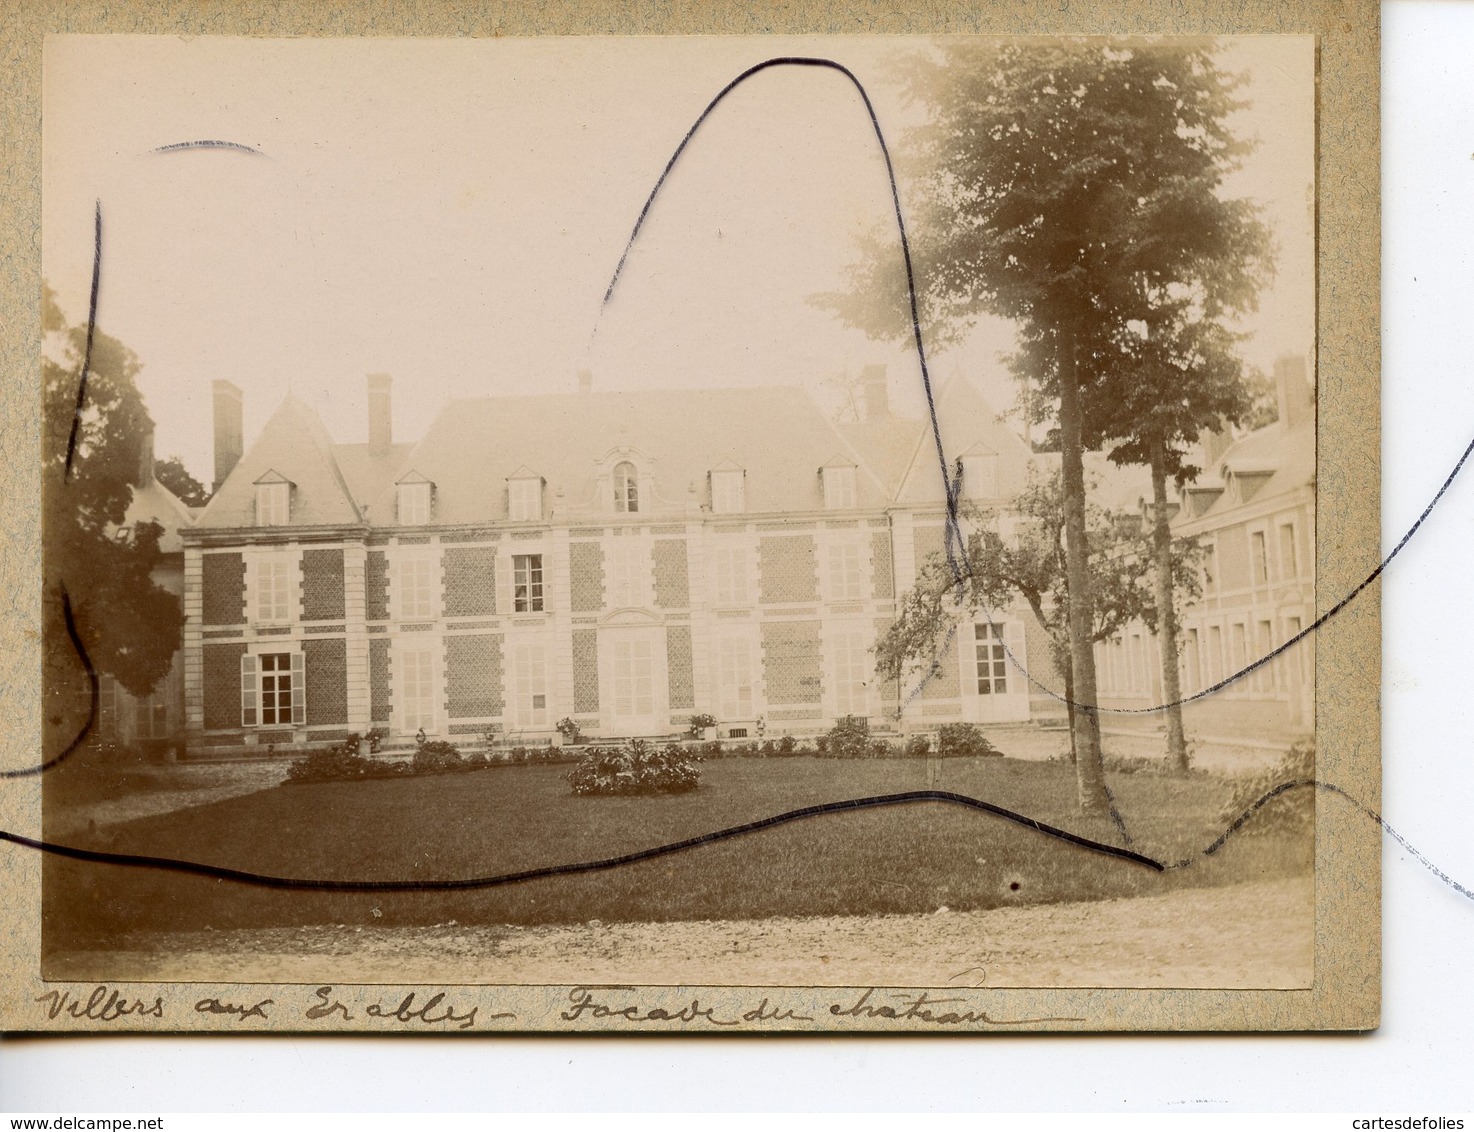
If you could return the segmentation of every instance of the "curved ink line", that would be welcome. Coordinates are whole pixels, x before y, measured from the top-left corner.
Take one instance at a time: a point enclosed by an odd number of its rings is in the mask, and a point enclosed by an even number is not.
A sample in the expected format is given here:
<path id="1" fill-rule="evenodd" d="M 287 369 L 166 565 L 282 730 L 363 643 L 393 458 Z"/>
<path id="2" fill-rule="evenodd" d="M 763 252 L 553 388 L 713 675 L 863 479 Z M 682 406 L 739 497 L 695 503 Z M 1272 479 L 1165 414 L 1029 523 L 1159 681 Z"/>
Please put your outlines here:
<path id="1" fill-rule="evenodd" d="M 60 856 L 86 862 L 161 869 L 277 889 L 323 891 L 444 891 L 492 888 L 544 878 L 609 870 L 820 815 L 920 802 L 946 802 L 986 812 L 1057 839 L 1114 858 L 1139 864 L 1161 873 L 1166 865 L 1133 851 L 1094 841 L 976 798 L 944 791 L 922 790 L 813 805 L 668 844 L 600 860 L 550 866 L 484 877 L 441 880 L 362 881 L 346 880 L 316 880 L 276 876 L 176 859 L 94 850 L 48 842 L 1 830 L 0 840 Z"/>
<path id="2" fill-rule="evenodd" d="M 94 238 L 94 260 L 91 281 L 87 330 L 84 354 L 78 385 L 74 414 L 69 436 L 64 468 L 64 482 L 69 479 L 72 470 L 86 397 L 95 330 L 99 291 L 102 230 L 100 198 L 95 201 Z"/>
<path id="3" fill-rule="evenodd" d="M 957 555 L 966 553 L 959 526 L 957 501 L 960 493 L 960 476 L 954 481 L 949 473 L 943 448 L 921 327 L 911 251 L 891 155 L 873 105 L 865 88 L 853 72 L 839 62 L 827 58 L 795 56 L 772 58 L 747 68 L 719 91 L 693 123 L 672 154 L 654 185 L 638 217 L 606 291 L 602 306 L 608 305 L 626 262 L 656 199 L 678 160 L 702 125 L 715 109 L 736 87 L 762 71 L 781 66 L 811 67 L 836 71 L 849 80 L 862 99 L 885 164 L 906 274 L 912 333 L 929 410 L 931 426 L 947 500 L 947 538 L 944 545 L 954 574 L 961 580 L 962 574 Z"/>
<path id="4" fill-rule="evenodd" d="M 157 147 L 147 152 L 151 154 L 163 154 L 198 149 L 221 149 L 242 152 L 255 156 L 267 156 L 262 151 L 246 144 L 224 140 L 204 139 L 173 143 Z"/>
<path id="5" fill-rule="evenodd" d="M 97 722 L 100 703 L 100 679 L 80 638 L 72 610 L 69 593 L 62 591 L 62 611 L 67 634 L 85 668 L 89 684 L 89 712 L 87 720 L 72 741 L 54 757 L 35 766 L 13 770 L 0 770 L 0 780 L 25 777 L 39 774 L 58 765 L 79 750 Z"/>

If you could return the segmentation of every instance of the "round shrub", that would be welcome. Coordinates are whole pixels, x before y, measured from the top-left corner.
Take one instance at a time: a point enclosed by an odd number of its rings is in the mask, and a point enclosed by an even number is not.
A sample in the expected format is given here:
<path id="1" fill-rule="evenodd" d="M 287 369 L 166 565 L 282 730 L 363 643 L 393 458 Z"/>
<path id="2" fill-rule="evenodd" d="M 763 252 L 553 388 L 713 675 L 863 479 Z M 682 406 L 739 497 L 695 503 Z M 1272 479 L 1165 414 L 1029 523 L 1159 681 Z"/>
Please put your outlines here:
<path id="1" fill-rule="evenodd" d="M 443 740 L 426 740 L 419 743 L 411 763 L 414 773 L 420 774 L 442 773 L 464 769 L 464 760 L 458 749 L 453 744 Z"/>
<path id="2" fill-rule="evenodd" d="M 372 772 L 374 762 L 358 754 L 358 739 L 354 737 L 338 746 L 310 751 L 304 758 L 294 761 L 288 768 L 285 782 L 293 784 L 349 780 L 364 777 Z"/>
<path id="3" fill-rule="evenodd" d="M 928 735 L 918 734 L 908 738 L 904 747 L 904 754 L 908 757 L 925 757 L 931 751 L 931 740 Z"/>
<path id="4" fill-rule="evenodd" d="M 976 725 L 969 723 L 950 723 L 940 726 L 938 737 L 938 755 L 943 757 L 998 756 L 1002 754 L 986 737 Z"/>
<path id="5" fill-rule="evenodd" d="M 821 742 L 820 753 L 836 758 L 862 758 L 867 756 L 869 741 L 869 722 L 867 718 L 848 715 L 838 720 L 827 734 L 827 745 Z"/>

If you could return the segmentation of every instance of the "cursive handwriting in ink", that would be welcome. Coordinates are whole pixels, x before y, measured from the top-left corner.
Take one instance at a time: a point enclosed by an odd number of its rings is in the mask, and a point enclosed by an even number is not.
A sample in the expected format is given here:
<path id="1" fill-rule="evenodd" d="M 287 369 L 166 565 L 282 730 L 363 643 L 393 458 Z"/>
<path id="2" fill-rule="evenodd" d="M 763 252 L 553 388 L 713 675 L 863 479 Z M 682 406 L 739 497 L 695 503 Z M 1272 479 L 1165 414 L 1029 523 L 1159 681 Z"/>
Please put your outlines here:
<path id="1" fill-rule="evenodd" d="M 55 1019 L 64 1012 L 73 1018 L 109 1022 L 129 1015 L 162 1018 L 164 1013 L 162 998 L 158 996 L 151 1005 L 139 999 L 130 999 L 105 985 L 98 985 L 90 993 L 85 1002 L 75 998 L 70 990 L 51 990 L 35 998 L 35 1002 L 49 1002 L 46 1008 L 49 1019 Z"/>
<path id="2" fill-rule="evenodd" d="M 615 1007 L 596 1000 L 589 988 L 578 986 L 569 991 L 570 1009 L 561 1013 L 560 1017 L 566 1021 L 576 1021 L 586 1014 L 595 1019 L 618 1019 L 629 1022 L 674 1021 L 685 1023 L 702 1020 L 716 1026 L 736 1026 L 741 1024 L 741 1018 L 718 1018 L 713 1007 L 702 1007 L 695 997 L 688 1004 L 675 1012 L 656 1006 L 645 1011 L 641 1006 Z"/>
<path id="3" fill-rule="evenodd" d="M 335 1013 L 340 1013 L 344 1020 L 352 1020 L 353 1016 L 348 1010 L 345 1005 L 331 996 L 332 986 L 321 986 L 314 991 L 314 996 L 318 999 L 317 1003 L 308 1007 L 304 1014 L 308 1019 L 315 1020 L 331 1016 Z"/>
<path id="4" fill-rule="evenodd" d="M 234 1016 L 237 1022 L 252 1017 L 269 1018 L 263 1007 L 274 1003 L 274 999 L 268 998 L 249 1006 L 239 1004 L 222 1002 L 216 998 L 203 998 L 196 1002 L 194 1008 L 197 1013 Z"/>
<path id="5" fill-rule="evenodd" d="M 960 998 L 933 999 L 923 990 L 914 996 L 903 994 L 897 995 L 900 1005 L 870 1004 L 875 988 L 868 988 L 855 1003 L 847 1008 L 836 1002 L 829 1007 L 830 1014 L 837 1017 L 850 1017 L 913 1020 L 945 1025 L 981 1024 L 1002 1026 L 1049 1022 L 1083 1022 L 1083 1018 L 1062 1018 L 1050 1017 L 1003 1019 L 995 1018 L 981 1010 L 946 1010 L 939 1012 L 931 1008 L 966 1001 Z"/>
<path id="6" fill-rule="evenodd" d="M 458 1029 L 468 1029 L 474 1024 L 479 1007 L 472 1007 L 467 1013 L 457 1014 L 452 1006 L 442 1004 L 446 997 L 444 992 L 437 992 L 421 1006 L 415 1007 L 415 991 L 408 992 L 396 1008 L 390 1009 L 381 1004 L 371 1004 L 366 1009 L 366 1014 L 371 1017 L 392 1019 L 405 1023 L 418 1021 L 428 1025 L 444 1023 L 458 1023 Z M 495 1017 L 509 1017 L 512 1015 L 502 1014 Z"/>
<path id="7" fill-rule="evenodd" d="M 741 1017 L 742 1021 L 747 1022 L 780 1021 L 792 1020 L 799 1021 L 813 1021 L 813 1017 L 795 1013 L 791 1010 L 770 1007 L 769 999 L 764 997 L 758 1006 L 743 1013 Z"/>

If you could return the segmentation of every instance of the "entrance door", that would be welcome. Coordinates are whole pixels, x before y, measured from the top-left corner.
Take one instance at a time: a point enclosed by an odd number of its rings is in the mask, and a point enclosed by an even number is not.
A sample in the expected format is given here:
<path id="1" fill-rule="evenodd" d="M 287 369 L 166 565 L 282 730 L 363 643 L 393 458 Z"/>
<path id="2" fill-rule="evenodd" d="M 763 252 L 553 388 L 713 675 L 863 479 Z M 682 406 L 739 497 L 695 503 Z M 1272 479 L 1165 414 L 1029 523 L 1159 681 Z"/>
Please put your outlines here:
<path id="1" fill-rule="evenodd" d="M 645 630 L 601 632 L 600 638 L 607 703 L 605 730 L 615 736 L 655 735 L 669 732 L 666 661 L 662 632 Z"/>

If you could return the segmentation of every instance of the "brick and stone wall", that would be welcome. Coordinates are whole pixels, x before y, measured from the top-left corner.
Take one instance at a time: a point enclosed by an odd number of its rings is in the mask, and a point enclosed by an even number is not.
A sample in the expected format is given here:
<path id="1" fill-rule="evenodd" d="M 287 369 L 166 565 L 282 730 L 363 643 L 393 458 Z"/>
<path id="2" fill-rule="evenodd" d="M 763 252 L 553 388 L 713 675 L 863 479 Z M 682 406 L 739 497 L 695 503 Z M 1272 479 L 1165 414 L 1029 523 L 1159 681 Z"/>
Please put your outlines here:
<path id="1" fill-rule="evenodd" d="M 576 612 L 596 612 L 602 609 L 604 580 L 602 546 L 596 541 L 577 541 L 569 543 L 570 567 L 571 611 Z"/>
<path id="2" fill-rule="evenodd" d="M 381 550 L 369 550 L 366 555 L 364 583 L 365 587 L 365 618 L 370 621 L 389 619 L 389 615 L 387 555 Z"/>
<path id="3" fill-rule="evenodd" d="M 815 544 L 811 534 L 763 536 L 759 543 L 760 598 L 763 603 L 788 602 L 812 602 L 818 600 Z"/>
<path id="4" fill-rule="evenodd" d="M 209 729 L 236 728 L 241 727 L 241 657 L 246 651 L 245 643 L 222 643 L 202 645 L 203 671 L 204 728 Z"/>
<path id="5" fill-rule="evenodd" d="M 572 653 L 574 713 L 593 713 L 598 711 L 600 706 L 597 649 L 597 631 L 593 629 L 573 629 L 572 634 Z"/>
<path id="6" fill-rule="evenodd" d="M 345 615 L 344 554 L 341 549 L 304 549 L 301 558 L 302 584 L 302 619 L 307 621 L 324 620 L 342 620 Z"/>
<path id="7" fill-rule="evenodd" d="M 496 547 L 454 547 L 443 551 L 443 601 L 444 615 L 448 617 L 487 616 L 496 614 Z"/>
<path id="8" fill-rule="evenodd" d="M 891 542 L 891 537 L 888 531 L 872 531 L 871 536 L 872 552 L 871 557 L 873 588 L 874 599 L 892 599 L 895 595 Z"/>
<path id="9" fill-rule="evenodd" d="M 246 591 L 245 575 L 246 569 L 243 555 L 239 553 L 207 553 L 202 556 L 202 616 L 204 625 L 236 625 L 245 623 Z"/>
<path id="10" fill-rule="evenodd" d="M 686 540 L 662 539 L 653 542 L 654 583 L 655 605 L 664 608 L 687 608 L 690 604 Z"/>
<path id="11" fill-rule="evenodd" d="M 391 641 L 385 637 L 369 641 L 369 669 L 371 720 L 375 723 L 388 723 L 391 717 L 392 702 Z"/>
<path id="12" fill-rule="evenodd" d="M 305 721 L 307 726 L 348 723 L 346 642 L 343 638 L 306 639 L 302 644 L 305 674 Z"/>
<path id="13" fill-rule="evenodd" d="M 694 694 L 692 637 L 690 625 L 669 625 L 667 629 L 667 659 L 669 707 L 674 710 L 694 708 Z"/>
<path id="14" fill-rule="evenodd" d="M 445 641 L 445 679 L 448 715 L 453 718 L 477 718 L 503 715 L 505 708 L 503 685 L 503 640 L 501 634 L 467 634 L 447 637 Z"/>
<path id="15" fill-rule="evenodd" d="M 821 623 L 817 621 L 764 622 L 761 627 L 764 676 L 767 700 L 771 704 L 819 704 L 822 700 L 822 668 Z"/>
<path id="16" fill-rule="evenodd" d="M 918 526 L 913 529 L 913 534 L 916 568 L 918 572 L 924 567 L 931 556 L 943 552 L 945 544 L 945 527 L 938 525 L 931 526 Z"/>

